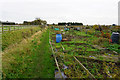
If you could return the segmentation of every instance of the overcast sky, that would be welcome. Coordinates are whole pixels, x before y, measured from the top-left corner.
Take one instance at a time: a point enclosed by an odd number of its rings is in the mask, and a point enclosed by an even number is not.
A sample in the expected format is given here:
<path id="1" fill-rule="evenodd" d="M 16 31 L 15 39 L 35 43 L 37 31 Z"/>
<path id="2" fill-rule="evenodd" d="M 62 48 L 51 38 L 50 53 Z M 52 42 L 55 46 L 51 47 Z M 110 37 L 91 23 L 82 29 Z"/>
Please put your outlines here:
<path id="1" fill-rule="evenodd" d="M 118 24 L 118 1 L 120 1 L 120 0 L 0 0 L 0 20 L 3 21 L 13 21 L 18 23 L 22 23 L 24 21 L 32 21 L 37 17 L 38 17 L 45 20 L 49 23 L 67 22 L 82 22 L 84 24 L 114 24 L 112 23 Z"/>

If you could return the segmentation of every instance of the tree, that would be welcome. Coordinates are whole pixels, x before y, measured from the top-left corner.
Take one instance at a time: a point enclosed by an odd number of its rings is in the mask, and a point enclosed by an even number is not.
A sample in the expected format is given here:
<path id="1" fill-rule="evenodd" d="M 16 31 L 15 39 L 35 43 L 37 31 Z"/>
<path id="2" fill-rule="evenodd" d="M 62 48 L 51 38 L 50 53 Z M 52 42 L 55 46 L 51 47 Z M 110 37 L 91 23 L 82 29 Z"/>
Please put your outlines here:
<path id="1" fill-rule="evenodd" d="M 43 20 L 39 19 L 41 18 L 36 18 L 35 20 L 31 22 L 25 21 L 24 20 L 23 24 L 28 25 L 46 25 L 47 23 L 47 21 Z"/>

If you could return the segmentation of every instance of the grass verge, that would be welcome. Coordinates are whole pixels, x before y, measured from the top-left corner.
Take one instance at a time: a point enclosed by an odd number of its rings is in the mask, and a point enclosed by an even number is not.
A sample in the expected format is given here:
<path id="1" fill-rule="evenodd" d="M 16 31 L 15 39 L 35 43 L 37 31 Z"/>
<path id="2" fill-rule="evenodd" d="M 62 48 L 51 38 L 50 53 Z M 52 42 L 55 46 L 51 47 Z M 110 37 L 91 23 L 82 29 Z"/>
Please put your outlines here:
<path id="1" fill-rule="evenodd" d="M 31 40 L 26 42 L 24 42 L 20 44 L 16 47 L 6 53 L 3 54 L 3 58 L 2 62 L 3 68 L 3 76 L 4 80 L 6 78 L 54 78 L 54 72 L 55 68 L 54 63 L 55 65 L 53 57 L 50 55 L 52 54 L 49 43 L 49 32 L 47 29 L 47 31 L 37 35 Z"/>
<path id="2" fill-rule="evenodd" d="M 39 31 L 41 28 L 39 27 L 33 27 L 35 28 L 30 28 L 18 30 L 9 32 L 9 31 L 5 33 L 2 34 L 2 50 L 3 50 L 10 45 L 13 44 L 21 42 L 21 40 L 24 40 L 22 39 L 27 38 L 34 34 L 34 33 Z"/>

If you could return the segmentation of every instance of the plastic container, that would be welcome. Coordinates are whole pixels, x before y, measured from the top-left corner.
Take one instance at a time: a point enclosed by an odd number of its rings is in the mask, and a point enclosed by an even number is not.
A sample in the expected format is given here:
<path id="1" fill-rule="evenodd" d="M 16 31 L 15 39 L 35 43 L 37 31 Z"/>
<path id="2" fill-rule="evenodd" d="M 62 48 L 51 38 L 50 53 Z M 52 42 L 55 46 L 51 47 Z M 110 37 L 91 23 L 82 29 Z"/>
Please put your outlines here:
<path id="1" fill-rule="evenodd" d="M 59 28 L 54 28 L 54 30 L 59 31 Z"/>
<path id="2" fill-rule="evenodd" d="M 74 30 L 80 31 L 80 27 L 75 27 Z"/>
<path id="3" fill-rule="evenodd" d="M 62 35 L 60 34 L 56 34 L 56 43 L 57 43 L 61 42 L 62 38 Z"/>
<path id="4" fill-rule="evenodd" d="M 65 31 L 69 31 L 69 28 L 64 28 Z"/>
<path id="5" fill-rule="evenodd" d="M 62 28 L 61 31 L 64 31 Z"/>
<path id="6" fill-rule="evenodd" d="M 119 43 L 119 33 L 117 32 L 113 32 L 111 37 L 112 43 Z"/>
<path id="7" fill-rule="evenodd" d="M 79 31 L 80 29 L 80 27 L 77 27 L 76 30 Z"/>

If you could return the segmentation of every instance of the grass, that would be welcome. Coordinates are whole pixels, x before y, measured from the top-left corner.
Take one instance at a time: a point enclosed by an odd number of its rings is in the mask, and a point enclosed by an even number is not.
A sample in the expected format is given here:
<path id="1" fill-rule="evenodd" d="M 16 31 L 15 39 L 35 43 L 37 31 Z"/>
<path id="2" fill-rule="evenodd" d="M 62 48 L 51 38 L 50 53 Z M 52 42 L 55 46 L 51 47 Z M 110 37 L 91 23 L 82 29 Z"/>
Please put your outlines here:
<path id="1" fill-rule="evenodd" d="M 40 71 L 39 74 L 35 74 L 33 75 L 38 76 L 44 78 L 53 78 L 54 76 L 54 71 L 55 67 L 52 65 L 54 65 L 54 61 L 52 57 L 51 56 L 52 54 L 49 43 L 49 31 L 45 32 L 46 33 L 42 36 L 43 38 L 41 40 L 41 44 L 37 46 L 35 45 L 33 45 L 33 51 L 36 53 L 40 53 L 35 55 L 37 57 L 33 60 L 39 62 L 39 64 L 37 63 L 36 65 L 39 67 L 36 67 L 38 71 L 39 70 Z M 34 44 L 37 44 L 37 42 L 34 42 Z"/>
<path id="2" fill-rule="evenodd" d="M 119 50 L 120 46 L 119 44 L 112 44 L 108 46 L 108 50 L 109 49 L 112 51 L 117 51 L 115 52 L 120 53 L 120 48 Z"/>
<path id="3" fill-rule="evenodd" d="M 24 26 L 4 26 L 3 31 L 8 32 L 6 31 L 12 30 L 10 31 L 15 30 L 21 29 L 30 28 L 32 26 L 26 26 L 22 25 Z M 2 27 L 0 26 L 1 31 L 2 29 Z"/>
<path id="4" fill-rule="evenodd" d="M 29 37 L 35 33 L 36 32 L 40 30 L 42 28 L 38 27 L 34 27 L 36 28 L 30 28 L 18 30 L 4 33 L 2 35 L 2 50 L 3 50 L 7 47 L 12 44 L 18 43 L 23 39 Z"/>
<path id="5" fill-rule="evenodd" d="M 51 57 L 52 52 L 51 51 L 49 43 L 49 35 L 48 31 L 49 33 L 48 29 L 47 31 L 42 33 L 42 37 L 41 34 L 36 35 L 33 39 L 29 41 L 29 39 L 25 44 L 25 42 L 13 48 L 14 49 L 9 51 L 3 55 L 2 66 L 3 64 L 3 76 L 4 80 L 6 78 L 54 78 L 54 72 L 55 68 L 54 63 L 55 65 L 53 57 Z"/>

